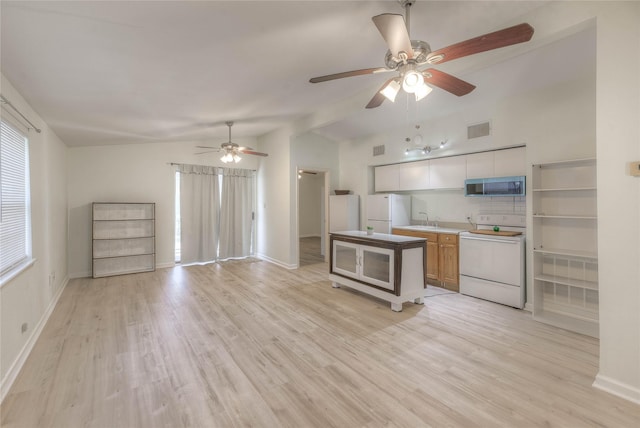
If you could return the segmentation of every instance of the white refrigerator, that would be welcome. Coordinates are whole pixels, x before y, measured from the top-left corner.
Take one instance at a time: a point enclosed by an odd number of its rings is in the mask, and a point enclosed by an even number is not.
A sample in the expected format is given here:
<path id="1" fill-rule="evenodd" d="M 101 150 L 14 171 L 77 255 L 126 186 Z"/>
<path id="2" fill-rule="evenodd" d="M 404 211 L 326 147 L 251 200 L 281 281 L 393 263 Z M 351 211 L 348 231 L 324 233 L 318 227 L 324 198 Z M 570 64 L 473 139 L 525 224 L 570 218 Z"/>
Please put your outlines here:
<path id="1" fill-rule="evenodd" d="M 350 194 L 351 195 L 329 195 L 329 232 L 348 231 L 360 230 L 360 221 L 359 196 Z"/>
<path id="2" fill-rule="evenodd" d="M 411 195 L 387 194 L 374 194 L 367 196 L 367 224 L 364 226 L 370 226 L 374 228 L 374 232 L 390 234 L 393 226 L 405 226 L 410 224 L 411 208 Z"/>

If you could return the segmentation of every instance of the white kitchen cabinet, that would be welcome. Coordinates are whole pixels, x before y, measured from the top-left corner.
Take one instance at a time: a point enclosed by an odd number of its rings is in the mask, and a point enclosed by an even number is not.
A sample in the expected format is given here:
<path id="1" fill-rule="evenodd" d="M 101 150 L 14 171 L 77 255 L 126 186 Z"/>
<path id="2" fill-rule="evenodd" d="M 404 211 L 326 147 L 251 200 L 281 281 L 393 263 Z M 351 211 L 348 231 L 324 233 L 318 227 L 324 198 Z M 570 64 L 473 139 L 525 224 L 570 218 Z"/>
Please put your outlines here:
<path id="1" fill-rule="evenodd" d="M 94 278 L 131 273 L 155 271 L 155 203 L 93 203 L 93 224 L 92 269 Z"/>
<path id="2" fill-rule="evenodd" d="M 494 151 L 494 177 L 521 176 L 526 175 L 526 151 L 524 147 L 523 147 L 509 149 L 499 150 Z"/>
<path id="3" fill-rule="evenodd" d="M 402 311 L 402 302 L 411 301 L 419 304 L 423 303 L 425 283 L 424 268 L 425 239 L 376 233 L 372 235 L 357 231 L 331 233 L 330 278 L 335 289 L 343 285 L 390 302 L 392 311 Z"/>
<path id="4" fill-rule="evenodd" d="M 380 166 L 375 167 L 374 174 L 374 187 L 376 192 L 395 191 L 399 190 L 400 186 L 399 181 L 399 172 L 401 164 L 394 164 L 390 165 Z"/>
<path id="5" fill-rule="evenodd" d="M 494 176 L 494 152 L 480 152 L 482 153 L 477 153 L 466 155 L 466 179 L 479 178 L 486 178 Z"/>
<path id="6" fill-rule="evenodd" d="M 399 186 L 398 190 L 402 191 L 421 190 L 428 189 L 430 186 L 430 179 L 429 174 L 430 164 L 430 160 L 424 160 L 422 161 L 412 162 L 404 164 L 399 168 Z"/>
<path id="7" fill-rule="evenodd" d="M 599 330 L 599 296 L 597 246 L 596 159 L 581 159 L 533 165 L 532 177 L 533 185 L 533 239 L 534 243 L 533 274 L 534 283 L 533 310 L 534 319 L 598 338 Z"/>
<path id="8" fill-rule="evenodd" d="M 430 189 L 458 189 L 464 187 L 464 181 L 466 177 L 466 156 L 451 156 L 451 157 L 432 159 L 431 158 L 429 167 Z"/>
<path id="9" fill-rule="evenodd" d="M 526 151 L 524 147 L 505 149 L 466 155 L 466 179 L 516 176 L 522 176 L 526 175 Z"/>

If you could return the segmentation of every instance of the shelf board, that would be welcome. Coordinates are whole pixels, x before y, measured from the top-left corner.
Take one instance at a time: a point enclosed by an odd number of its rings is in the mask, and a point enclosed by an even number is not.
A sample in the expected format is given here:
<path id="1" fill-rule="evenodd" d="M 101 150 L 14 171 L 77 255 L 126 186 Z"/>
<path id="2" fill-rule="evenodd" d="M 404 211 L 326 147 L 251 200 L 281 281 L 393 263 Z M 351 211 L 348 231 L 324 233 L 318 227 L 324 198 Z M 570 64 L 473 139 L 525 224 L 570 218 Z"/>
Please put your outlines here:
<path id="1" fill-rule="evenodd" d="M 574 215 L 555 215 L 539 214 L 535 214 L 534 212 L 533 217 L 536 218 L 545 218 L 566 219 L 575 219 L 596 220 L 597 216 Z"/>
<path id="2" fill-rule="evenodd" d="M 532 189 L 533 192 L 560 192 L 567 191 L 571 192 L 578 191 L 595 191 L 598 189 L 595 187 L 574 187 L 572 188 L 540 188 Z"/>
<path id="3" fill-rule="evenodd" d="M 565 256 L 585 258 L 592 259 L 593 261 L 597 261 L 597 252 L 590 251 L 576 250 L 571 249 L 549 248 L 533 248 L 534 253 L 539 253 L 544 254 Z"/>
<path id="4" fill-rule="evenodd" d="M 95 219 L 92 221 L 97 222 L 113 222 L 134 221 L 154 221 L 154 218 L 124 218 L 120 219 Z"/>
<path id="5" fill-rule="evenodd" d="M 107 241 L 126 240 L 142 239 L 151 238 L 155 238 L 155 235 L 146 235 L 144 236 L 123 237 L 121 238 L 93 238 L 94 241 Z"/>
<path id="6" fill-rule="evenodd" d="M 94 255 L 93 260 L 113 259 L 120 258 L 128 258 L 140 256 L 155 256 L 155 253 L 135 253 L 137 254 L 132 254 L 116 256 L 95 256 Z"/>
<path id="7" fill-rule="evenodd" d="M 534 275 L 534 280 L 536 280 L 558 284 L 567 285 L 573 287 L 594 290 L 598 291 L 598 283 L 593 281 L 589 281 L 570 278 L 545 274 Z"/>

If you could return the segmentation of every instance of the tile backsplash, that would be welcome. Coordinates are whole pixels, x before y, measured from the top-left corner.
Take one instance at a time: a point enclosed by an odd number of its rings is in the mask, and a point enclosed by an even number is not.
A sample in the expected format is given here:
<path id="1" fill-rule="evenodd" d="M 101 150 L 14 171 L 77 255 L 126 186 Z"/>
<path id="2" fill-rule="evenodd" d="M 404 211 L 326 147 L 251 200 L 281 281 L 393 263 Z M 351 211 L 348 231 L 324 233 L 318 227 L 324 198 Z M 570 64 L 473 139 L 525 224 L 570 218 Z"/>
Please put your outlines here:
<path id="1" fill-rule="evenodd" d="M 526 196 L 510 197 L 465 197 L 463 190 L 441 190 L 439 191 L 425 191 L 412 193 L 412 223 L 420 223 L 427 220 L 425 215 L 418 213 L 427 212 L 429 221 L 452 222 L 466 223 L 469 214 L 474 222 L 479 214 L 526 214 Z"/>

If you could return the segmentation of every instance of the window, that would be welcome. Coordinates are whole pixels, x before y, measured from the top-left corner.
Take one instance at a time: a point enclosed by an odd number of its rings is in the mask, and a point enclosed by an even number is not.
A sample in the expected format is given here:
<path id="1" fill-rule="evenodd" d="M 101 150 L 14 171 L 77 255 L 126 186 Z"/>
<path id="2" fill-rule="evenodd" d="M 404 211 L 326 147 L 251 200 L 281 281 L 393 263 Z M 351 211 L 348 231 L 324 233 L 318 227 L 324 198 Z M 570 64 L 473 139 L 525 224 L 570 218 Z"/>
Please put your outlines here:
<path id="1" fill-rule="evenodd" d="M 29 187 L 29 168 L 28 141 L 25 136 L 4 121 L 0 121 L 0 276 L 5 276 L 31 260 L 30 194 Z"/>

